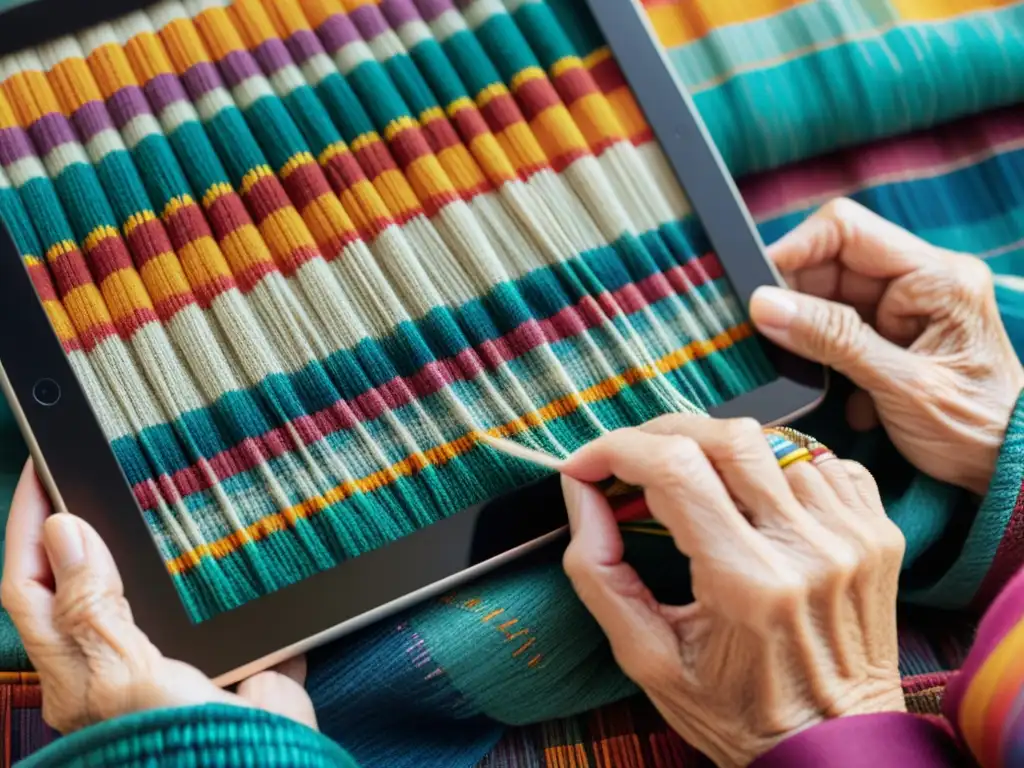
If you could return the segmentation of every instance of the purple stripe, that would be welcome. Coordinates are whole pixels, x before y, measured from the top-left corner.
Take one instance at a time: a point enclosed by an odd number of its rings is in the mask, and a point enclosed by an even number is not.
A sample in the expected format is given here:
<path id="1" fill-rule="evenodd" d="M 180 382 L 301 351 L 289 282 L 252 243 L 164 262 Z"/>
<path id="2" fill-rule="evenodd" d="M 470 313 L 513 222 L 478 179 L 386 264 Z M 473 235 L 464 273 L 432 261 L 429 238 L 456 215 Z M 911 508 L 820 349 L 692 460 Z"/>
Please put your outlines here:
<path id="1" fill-rule="evenodd" d="M 150 80 L 145 86 L 144 91 L 155 113 L 159 115 L 168 107 L 179 102 L 187 102 L 188 98 L 177 76 L 169 73 L 162 73 Z"/>
<path id="2" fill-rule="evenodd" d="M 299 30 L 289 38 L 286 44 L 293 59 L 300 66 L 304 64 L 315 56 L 326 53 L 315 33 L 309 30 Z"/>
<path id="3" fill-rule="evenodd" d="M 36 154 L 27 136 L 20 127 L 0 128 L 0 164 L 5 166 Z"/>
<path id="4" fill-rule="evenodd" d="M 365 40 L 373 40 L 391 29 L 379 8 L 373 5 L 364 5 L 354 10 L 350 16 Z"/>
<path id="5" fill-rule="evenodd" d="M 77 139 L 71 126 L 63 114 L 55 113 L 49 113 L 40 118 L 29 128 L 29 132 L 41 156 L 45 156 L 58 147 L 77 142 Z"/>
<path id="6" fill-rule="evenodd" d="M 191 100 L 196 101 L 208 93 L 225 84 L 216 66 L 209 62 L 199 62 L 188 69 L 180 79 L 181 83 Z"/>
<path id="7" fill-rule="evenodd" d="M 287 48 L 279 38 L 272 38 L 267 40 L 255 49 L 254 56 L 268 77 L 293 63 L 291 56 Z"/>
<path id="8" fill-rule="evenodd" d="M 108 100 L 107 105 L 111 117 L 119 129 L 123 127 L 133 119 L 141 115 L 152 114 L 144 93 L 138 85 L 129 85 L 120 89 Z"/>
<path id="9" fill-rule="evenodd" d="M 249 79 L 261 74 L 258 64 L 247 51 L 239 50 L 233 50 L 221 59 L 219 68 L 225 82 L 230 88 L 234 88 Z M 191 87 L 187 85 L 190 93 L 195 97 Z M 193 67 L 193 70 L 198 70 L 198 67 Z M 191 69 L 188 74 L 192 73 Z"/>
<path id="10" fill-rule="evenodd" d="M 76 129 L 82 138 L 82 142 L 86 143 L 105 130 L 114 130 L 114 125 L 103 101 L 95 100 L 84 103 L 76 112 L 72 118 Z"/>
<path id="11" fill-rule="evenodd" d="M 432 21 L 447 11 L 456 9 L 451 0 L 417 0 L 417 5 L 425 21 Z"/>
<path id="12" fill-rule="evenodd" d="M 359 35 L 350 18 L 343 14 L 335 14 L 325 20 L 318 29 L 318 33 L 326 51 L 333 53 L 339 50 L 344 46 L 360 39 Z"/>
<path id="13" fill-rule="evenodd" d="M 392 27 L 396 28 L 406 23 L 420 19 L 420 15 L 415 6 L 411 0 L 382 0 L 380 7 Z"/>

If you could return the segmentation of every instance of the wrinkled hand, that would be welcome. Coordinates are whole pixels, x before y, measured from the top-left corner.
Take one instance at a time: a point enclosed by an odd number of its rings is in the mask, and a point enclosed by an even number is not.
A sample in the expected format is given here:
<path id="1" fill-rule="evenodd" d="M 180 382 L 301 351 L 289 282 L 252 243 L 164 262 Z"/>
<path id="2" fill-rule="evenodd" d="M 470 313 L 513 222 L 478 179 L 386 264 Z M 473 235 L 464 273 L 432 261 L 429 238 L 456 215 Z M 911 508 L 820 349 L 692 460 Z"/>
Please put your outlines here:
<path id="1" fill-rule="evenodd" d="M 755 293 L 751 306 L 752 319 L 760 331 L 778 345 L 809 359 L 828 365 L 847 376 L 862 390 L 848 404 L 850 425 L 867 430 L 880 420 L 897 449 L 922 472 L 982 495 L 987 491 L 1011 414 L 1024 384 L 1024 371 L 1002 325 L 995 299 L 991 271 L 977 258 L 936 248 L 850 200 L 837 200 L 826 206 L 768 250 L 794 291 L 763 287 Z"/>
<path id="2" fill-rule="evenodd" d="M 605 631 L 619 666 L 644 690 L 672 728 L 721 766 L 744 766 L 793 734 L 832 717 L 903 709 L 895 619 L 897 584 L 904 548 L 903 536 L 885 515 L 873 478 L 860 465 L 832 458 L 818 463 L 796 463 L 782 471 L 756 421 L 719 421 L 699 416 L 670 416 L 641 427 L 610 433 L 578 451 L 563 464 L 563 483 L 573 536 L 563 563 L 578 595 Z M 590 483 L 612 476 L 644 488 L 648 508 L 690 560 L 694 603 L 683 607 L 659 604 L 631 566 L 623 562 L 624 544 L 607 500 Z"/>
<path id="3" fill-rule="evenodd" d="M 313 706 L 302 685 L 305 677 L 305 659 L 295 659 L 270 672 L 259 674 L 239 685 L 236 696 L 220 689 L 198 670 L 186 664 L 165 658 L 135 625 L 123 592 L 121 579 L 109 550 L 90 525 L 67 513 L 50 515 L 50 504 L 29 463 L 23 474 L 13 501 L 7 526 L 4 571 L 0 590 L 3 606 L 10 614 L 41 682 L 43 718 L 50 726 L 65 734 L 102 721 L 143 710 L 186 706 L 217 702 L 264 709 L 317 728 Z"/>

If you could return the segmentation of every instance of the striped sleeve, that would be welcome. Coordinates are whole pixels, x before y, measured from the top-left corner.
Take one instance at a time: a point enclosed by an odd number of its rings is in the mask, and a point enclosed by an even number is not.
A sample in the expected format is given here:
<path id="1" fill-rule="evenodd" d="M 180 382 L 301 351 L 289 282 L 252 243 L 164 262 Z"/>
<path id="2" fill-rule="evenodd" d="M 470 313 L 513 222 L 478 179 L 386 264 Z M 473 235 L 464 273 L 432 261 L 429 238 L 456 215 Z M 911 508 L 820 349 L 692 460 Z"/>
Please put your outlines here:
<path id="1" fill-rule="evenodd" d="M 993 605 L 980 625 L 974 646 L 961 672 L 950 681 L 944 701 L 944 709 L 948 718 L 955 726 L 962 740 L 982 768 L 1000 768 L 1024 764 L 1024 571 L 1019 571 Z"/>

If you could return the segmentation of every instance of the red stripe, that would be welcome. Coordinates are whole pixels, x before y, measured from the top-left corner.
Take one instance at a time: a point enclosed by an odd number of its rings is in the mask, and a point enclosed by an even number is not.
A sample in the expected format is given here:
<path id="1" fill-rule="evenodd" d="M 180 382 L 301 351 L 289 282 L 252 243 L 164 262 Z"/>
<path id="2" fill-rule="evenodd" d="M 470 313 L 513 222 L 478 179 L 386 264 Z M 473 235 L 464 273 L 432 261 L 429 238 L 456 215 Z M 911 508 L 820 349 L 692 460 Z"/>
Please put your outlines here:
<path id="1" fill-rule="evenodd" d="M 311 161 L 295 167 L 288 175 L 282 178 L 282 185 L 297 211 L 303 211 L 311 202 L 332 191 L 330 186 L 321 169 L 315 161 Z"/>
<path id="2" fill-rule="evenodd" d="M 553 80 L 554 87 L 567 105 L 573 105 L 582 98 L 601 92 L 589 71 L 584 68 L 576 67 L 565 71 Z"/>
<path id="3" fill-rule="evenodd" d="M 626 81 L 616 61 L 612 58 L 607 58 L 598 63 L 590 69 L 590 74 L 597 87 L 605 94 L 610 93 L 621 88 L 627 87 Z"/>
<path id="4" fill-rule="evenodd" d="M 91 274 L 80 251 L 76 247 L 74 250 L 60 255 L 50 263 L 50 268 L 59 292 L 62 297 L 74 290 L 83 286 L 94 284 Z"/>
<path id="5" fill-rule="evenodd" d="M 390 170 L 397 171 L 398 168 L 385 143 L 379 139 L 374 139 L 352 152 L 359 164 L 365 171 L 365 176 L 371 179 L 378 177 L 382 172 Z"/>
<path id="6" fill-rule="evenodd" d="M 522 115 L 531 123 L 539 115 L 552 107 L 563 104 L 551 82 L 546 78 L 534 78 L 525 82 L 516 89 L 516 100 L 521 107 Z"/>
<path id="7" fill-rule="evenodd" d="M 306 444 L 352 427 L 355 419 L 366 421 L 377 418 L 388 409 L 394 409 L 417 399 L 422 399 L 455 382 L 467 380 L 516 358 L 537 347 L 573 337 L 626 312 L 633 312 L 677 293 L 673 286 L 692 287 L 722 275 L 721 264 L 713 254 L 608 294 L 587 298 L 547 319 L 528 321 L 504 336 L 449 358 L 428 364 L 410 378 L 399 377 L 348 402 L 340 402 L 323 411 L 297 419 L 291 423 Z M 262 435 L 259 440 L 260 448 L 240 444 L 209 460 L 220 482 L 294 448 L 286 428 L 281 427 Z M 157 479 L 161 483 L 171 483 L 178 493 L 185 495 L 210 488 L 210 483 L 195 466 Z M 142 509 L 154 509 L 155 500 L 147 482 L 141 482 L 134 489 Z"/>
<path id="8" fill-rule="evenodd" d="M 171 216 L 166 218 L 166 231 L 175 251 L 180 251 L 197 240 L 204 237 L 213 237 L 202 208 L 194 202 L 176 208 Z"/>
<path id="9" fill-rule="evenodd" d="M 87 250 L 86 255 L 87 261 L 93 272 L 96 283 L 102 285 L 105 280 L 112 275 L 122 270 L 134 270 L 134 266 L 127 248 L 120 236 L 102 237 L 93 248 Z"/>
<path id="10" fill-rule="evenodd" d="M 28 273 L 38 296 L 41 301 L 56 301 L 58 298 L 55 288 L 44 265 L 40 263 L 36 263 L 27 266 Z"/>
<path id="11" fill-rule="evenodd" d="M 499 133 L 509 127 L 526 122 L 524 117 L 515 99 L 510 94 L 501 94 L 493 98 L 480 110 L 487 124 L 494 133 Z"/>
<path id="12" fill-rule="evenodd" d="M 157 256 L 172 250 L 171 241 L 162 223 L 156 219 L 151 219 L 143 222 L 134 227 L 125 237 L 126 244 L 134 258 L 135 265 L 140 268 Z"/>
<path id="13" fill-rule="evenodd" d="M 270 216 L 278 211 L 291 206 L 291 202 L 280 181 L 276 176 L 266 175 L 259 178 L 249 189 L 248 193 L 242 195 L 251 209 L 254 219 L 258 222 L 262 222 Z"/>

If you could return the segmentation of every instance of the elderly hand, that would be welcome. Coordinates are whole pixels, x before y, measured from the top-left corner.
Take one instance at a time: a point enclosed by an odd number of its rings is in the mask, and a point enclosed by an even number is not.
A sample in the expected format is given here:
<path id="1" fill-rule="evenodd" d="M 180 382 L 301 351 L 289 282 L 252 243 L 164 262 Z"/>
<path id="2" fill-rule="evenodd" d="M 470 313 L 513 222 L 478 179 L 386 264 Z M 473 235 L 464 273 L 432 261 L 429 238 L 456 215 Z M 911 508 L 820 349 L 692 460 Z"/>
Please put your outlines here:
<path id="1" fill-rule="evenodd" d="M 561 468 L 572 534 L 563 564 L 578 594 L 605 631 L 619 666 L 644 690 L 670 725 L 720 766 L 744 766 L 785 739 L 828 718 L 862 713 L 903 710 L 895 620 L 897 584 L 904 547 L 902 535 L 885 515 L 873 478 L 860 465 L 832 458 L 818 463 L 800 462 L 781 469 L 759 425 L 749 420 L 724 421 L 682 415 L 663 418 L 640 428 L 611 432 L 572 455 Z M 659 604 L 624 558 L 624 543 L 607 500 L 590 484 L 611 476 L 644 488 L 647 507 L 689 559 L 695 603 L 682 607 Z"/>
<path id="2" fill-rule="evenodd" d="M 1004 330 L 996 304 L 991 273 L 979 259 L 934 247 L 849 200 L 838 200 L 826 206 L 769 249 L 770 255 L 795 291 L 759 288 L 751 304 L 751 317 L 761 333 L 787 350 L 837 369 L 862 390 L 849 403 L 848 414 L 852 427 L 868 429 L 880 420 L 897 449 L 923 473 L 982 495 L 987 491 L 1012 411 L 1024 384 L 1024 371 Z"/>
<path id="3" fill-rule="evenodd" d="M 243 682 L 234 695 L 218 688 L 196 668 L 165 658 L 134 624 L 118 571 L 106 545 L 89 525 L 68 513 L 50 515 L 50 504 L 29 463 L 23 474 L 13 501 L 7 526 L 4 571 L 0 590 L 3 606 L 10 614 L 41 682 L 43 718 L 55 729 L 65 734 L 105 720 L 143 710 L 197 705 L 216 702 L 264 709 L 317 728 L 313 706 L 302 685 L 305 675 L 305 660 L 300 658 Z"/>

